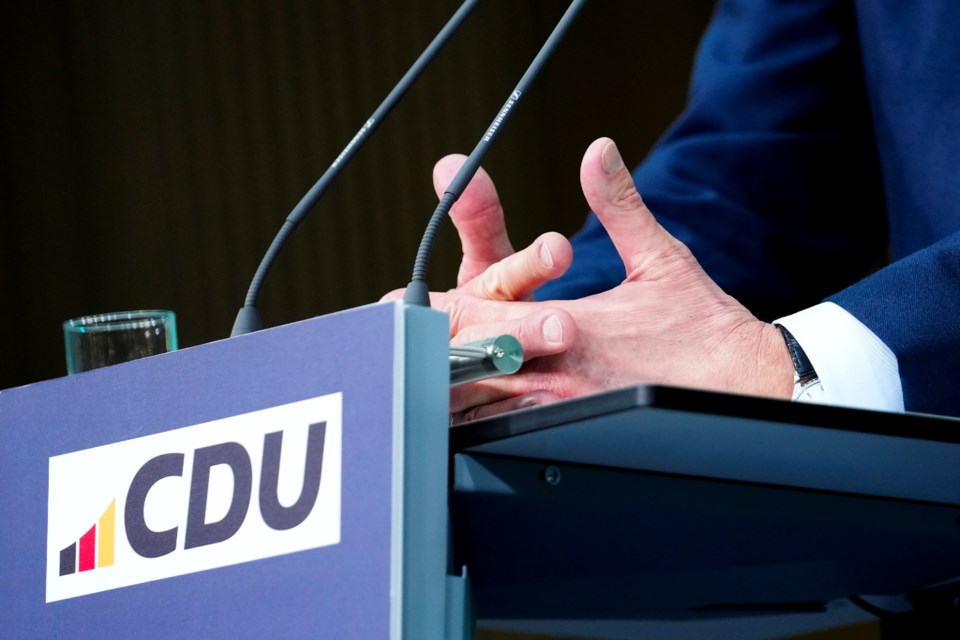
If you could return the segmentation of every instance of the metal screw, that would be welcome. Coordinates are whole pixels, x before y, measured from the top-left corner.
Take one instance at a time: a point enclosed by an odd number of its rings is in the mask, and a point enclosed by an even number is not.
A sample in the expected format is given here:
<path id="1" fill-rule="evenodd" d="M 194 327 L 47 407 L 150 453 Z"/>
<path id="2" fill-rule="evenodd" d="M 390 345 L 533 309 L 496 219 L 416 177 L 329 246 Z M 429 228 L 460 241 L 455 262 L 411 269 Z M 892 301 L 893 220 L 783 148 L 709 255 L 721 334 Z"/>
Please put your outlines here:
<path id="1" fill-rule="evenodd" d="M 550 485 L 556 485 L 560 483 L 561 479 L 561 473 L 559 468 L 553 465 L 549 465 L 541 473 L 541 478 Z"/>

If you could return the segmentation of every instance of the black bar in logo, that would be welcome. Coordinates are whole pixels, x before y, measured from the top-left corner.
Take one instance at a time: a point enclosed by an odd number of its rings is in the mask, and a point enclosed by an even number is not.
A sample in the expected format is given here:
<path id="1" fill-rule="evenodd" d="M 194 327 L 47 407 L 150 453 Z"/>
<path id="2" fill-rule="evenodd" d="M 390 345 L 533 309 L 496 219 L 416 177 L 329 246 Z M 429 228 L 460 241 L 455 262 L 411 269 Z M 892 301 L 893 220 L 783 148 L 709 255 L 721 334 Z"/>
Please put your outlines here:
<path id="1" fill-rule="evenodd" d="M 59 574 L 61 576 L 72 574 L 76 572 L 76 561 L 77 543 L 75 542 L 60 551 Z"/>

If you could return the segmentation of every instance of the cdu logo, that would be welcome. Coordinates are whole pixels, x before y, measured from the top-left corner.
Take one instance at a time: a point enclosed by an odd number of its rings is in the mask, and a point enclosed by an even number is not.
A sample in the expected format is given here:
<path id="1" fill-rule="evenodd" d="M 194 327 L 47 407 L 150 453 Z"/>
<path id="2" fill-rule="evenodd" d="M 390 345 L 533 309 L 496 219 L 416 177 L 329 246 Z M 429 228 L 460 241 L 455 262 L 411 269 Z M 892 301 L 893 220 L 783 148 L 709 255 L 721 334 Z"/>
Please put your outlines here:
<path id="1" fill-rule="evenodd" d="M 76 541 L 72 543 L 60 551 L 59 575 L 63 576 L 79 571 L 88 571 L 98 567 L 112 566 L 114 560 L 115 510 L 116 501 L 112 500 L 109 506 L 94 525 Z"/>
<path id="2" fill-rule="evenodd" d="M 50 602 L 127 586 L 339 543 L 340 539 L 342 432 L 342 395 L 330 395 L 53 457 L 49 463 L 46 601 Z"/>

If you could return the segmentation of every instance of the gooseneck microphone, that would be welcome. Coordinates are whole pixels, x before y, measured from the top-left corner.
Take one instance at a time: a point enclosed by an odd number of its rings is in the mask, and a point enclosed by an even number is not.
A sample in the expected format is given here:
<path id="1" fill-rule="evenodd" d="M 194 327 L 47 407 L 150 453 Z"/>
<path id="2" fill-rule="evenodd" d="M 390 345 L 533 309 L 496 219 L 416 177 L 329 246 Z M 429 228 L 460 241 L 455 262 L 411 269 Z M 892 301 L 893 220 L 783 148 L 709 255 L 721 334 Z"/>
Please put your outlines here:
<path id="1" fill-rule="evenodd" d="M 263 282 L 288 238 L 302 221 L 314 208 L 330 185 L 382 121 L 392 110 L 465 20 L 479 0 L 465 0 L 454 14 L 370 117 L 365 122 L 322 176 L 304 196 L 287 217 L 264 256 L 249 286 L 243 306 L 238 313 L 232 329 L 231 336 L 246 334 L 263 328 L 256 306 Z"/>
<path id="2" fill-rule="evenodd" d="M 430 307 L 429 290 L 425 280 L 427 268 L 439 228 L 452 206 L 460 197 L 480 166 L 493 141 L 502 129 L 512 111 L 520 101 L 574 21 L 586 0 L 574 0 L 564 14 L 482 137 L 446 190 L 430 219 L 421 241 L 416 257 L 411 281 L 407 287 L 403 301 L 408 304 Z"/>

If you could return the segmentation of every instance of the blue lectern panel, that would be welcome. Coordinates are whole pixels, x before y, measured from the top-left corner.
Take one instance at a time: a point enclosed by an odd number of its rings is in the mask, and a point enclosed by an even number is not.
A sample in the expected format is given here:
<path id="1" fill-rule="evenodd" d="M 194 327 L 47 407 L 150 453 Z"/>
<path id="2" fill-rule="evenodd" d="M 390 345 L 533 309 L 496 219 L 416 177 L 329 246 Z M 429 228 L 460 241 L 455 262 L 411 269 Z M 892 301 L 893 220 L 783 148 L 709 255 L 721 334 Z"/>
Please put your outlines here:
<path id="1" fill-rule="evenodd" d="M 256 638 L 283 637 L 390 638 L 391 616 L 391 571 L 397 571 L 397 541 L 391 537 L 398 411 L 403 348 L 402 315 L 397 305 L 376 305 L 0 393 L 0 466 L 6 479 L 0 491 L 2 567 L 0 571 L 0 636 L 7 638 L 59 637 L 82 638 Z"/>

